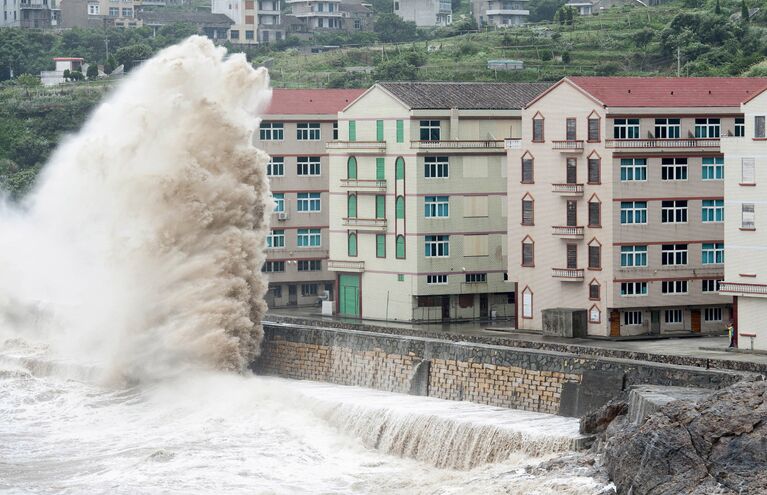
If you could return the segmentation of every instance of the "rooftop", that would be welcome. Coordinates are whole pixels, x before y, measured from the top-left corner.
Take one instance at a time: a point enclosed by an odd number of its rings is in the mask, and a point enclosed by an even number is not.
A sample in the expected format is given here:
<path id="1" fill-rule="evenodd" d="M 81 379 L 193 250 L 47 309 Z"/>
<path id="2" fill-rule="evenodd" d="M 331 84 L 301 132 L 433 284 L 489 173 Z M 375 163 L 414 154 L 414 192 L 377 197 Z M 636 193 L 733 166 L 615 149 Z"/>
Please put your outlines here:
<path id="1" fill-rule="evenodd" d="M 335 114 L 343 109 L 365 91 L 361 89 L 273 89 L 271 102 L 265 114 L 270 115 L 320 115 Z"/>
<path id="2" fill-rule="evenodd" d="M 378 84 L 412 109 L 453 109 L 499 110 L 522 109 L 535 97 L 550 87 L 553 83 L 489 83 L 417 82 L 386 82 Z"/>
<path id="3" fill-rule="evenodd" d="M 137 12 L 137 17 L 150 25 L 160 25 L 178 23 L 186 23 L 200 25 L 211 25 L 227 27 L 235 23 L 229 17 L 224 14 L 205 12 L 189 12 L 179 11 L 149 10 Z"/>
<path id="4" fill-rule="evenodd" d="M 568 80 L 607 106 L 618 107 L 738 107 L 745 101 L 767 88 L 767 78 L 714 77 L 698 78 L 646 77 L 569 77 Z"/>

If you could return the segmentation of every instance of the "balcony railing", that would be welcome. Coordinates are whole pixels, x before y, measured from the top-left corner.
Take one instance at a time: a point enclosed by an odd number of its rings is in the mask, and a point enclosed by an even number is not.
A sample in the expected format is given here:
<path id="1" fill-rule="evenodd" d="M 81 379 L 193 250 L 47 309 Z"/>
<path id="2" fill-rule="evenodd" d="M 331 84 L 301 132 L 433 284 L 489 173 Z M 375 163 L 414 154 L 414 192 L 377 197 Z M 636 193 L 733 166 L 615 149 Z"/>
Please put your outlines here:
<path id="1" fill-rule="evenodd" d="M 563 140 L 561 141 L 552 141 L 553 145 L 553 149 L 563 151 L 583 151 L 584 147 L 584 142 L 581 140 Z"/>
<path id="2" fill-rule="evenodd" d="M 569 196 L 582 196 L 584 192 L 584 184 L 566 183 L 560 183 L 558 184 L 552 184 L 553 188 L 553 192 L 559 194 Z"/>
<path id="3" fill-rule="evenodd" d="M 387 183 L 386 180 L 369 179 L 341 179 L 341 187 L 360 190 L 367 190 L 379 192 L 385 191 L 387 187 Z"/>
<path id="4" fill-rule="evenodd" d="M 732 282 L 720 282 L 719 287 L 719 292 L 726 295 L 737 294 L 745 294 L 762 295 L 767 296 L 767 285 L 761 284 L 734 283 Z"/>
<path id="5" fill-rule="evenodd" d="M 385 141 L 329 141 L 325 144 L 327 149 L 345 149 L 363 151 L 372 151 L 377 152 L 385 150 L 387 145 Z"/>
<path id="6" fill-rule="evenodd" d="M 345 226 L 359 228 L 370 228 L 378 230 L 385 230 L 387 225 L 387 220 L 384 218 L 362 218 L 354 217 L 348 218 L 342 218 L 343 225 Z"/>
<path id="7" fill-rule="evenodd" d="M 683 139 L 610 139 L 606 140 L 606 148 L 626 149 L 679 148 L 719 148 L 720 144 L 720 139 L 716 138 L 687 138 Z"/>
<path id="8" fill-rule="evenodd" d="M 521 139 L 519 138 L 508 138 L 504 140 L 505 145 L 505 149 L 521 149 Z"/>
<path id="9" fill-rule="evenodd" d="M 584 236 L 584 226 L 552 226 L 552 235 L 572 239 L 582 239 Z"/>
<path id="10" fill-rule="evenodd" d="M 328 260 L 328 270 L 331 271 L 354 272 L 364 272 L 364 261 L 348 260 Z"/>
<path id="11" fill-rule="evenodd" d="M 315 258 L 326 258 L 329 253 L 328 249 L 308 247 L 307 248 L 299 247 L 288 249 L 283 247 L 281 248 L 266 248 L 265 253 L 268 257 L 272 257 L 281 259 L 302 258 L 312 257 Z"/>
<path id="12" fill-rule="evenodd" d="M 433 140 L 431 141 L 411 141 L 412 148 L 417 149 L 454 149 L 458 150 L 473 149 L 504 149 L 504 140 Z"/>
<path id="13" fill-rule="evenodd" d="M 563 281 L 582 282 L 584 278 L 584 269 L 555 268 L 553 268 L 552 276 L 559 279 Z"/>

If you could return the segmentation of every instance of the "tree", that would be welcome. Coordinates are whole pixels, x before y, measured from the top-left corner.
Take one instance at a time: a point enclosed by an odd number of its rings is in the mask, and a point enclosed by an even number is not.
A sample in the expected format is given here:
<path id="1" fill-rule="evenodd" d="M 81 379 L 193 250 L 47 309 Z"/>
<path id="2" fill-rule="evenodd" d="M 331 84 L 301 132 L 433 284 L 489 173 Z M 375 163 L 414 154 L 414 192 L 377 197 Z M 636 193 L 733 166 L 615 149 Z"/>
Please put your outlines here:
<path id="1" fill-rule="evenodd" d="M 409 21 L 405 21 L 397 15 L 392 13 L 380 14 L 376 17 L 374 25 L 374 30 L 378 35 L 381 42 L 402 42 L 411 41 L 417 39 L 417 34 L 416 23 Z"/>
<path id="2" fill-rule="evenodd" d="M 741 19 L 744 23 L 749 21 L 749 10 L 746 4 L 745 0 L 741 0 Z"/>
<path id="3" fill-rule="evenodd" d="M 124 71 L 127 72 L 143 61 L 149 58 L 153 55 L 153 50 L 148 44 L 134 44 L 117 49 L 115 56 L 119 64 L 124 65 Z"/>
<path id="4" fill-rule="evenodd" d="M 654 36 L 654 29 L 647 27 L 635 33 L 633 37 L 633 41 L 638 48 L 645 48 L 652 40 Z"/>
<path id="5" fill-rule="evenodd" d="M 70 72 L 70 79 L 74 81 L 81 81 L 85 79 L 85 77 L 83 74 L 81 70 L 74 70 Z"/>
<path id="6" fill-rule="evenodd" d="M 93 63 L 90 63 L 87 70 L 86 75 L 89 80 L 95 80 L 99 77 L 99 72 L 97 64 Z"/>
<path id="7" fill-rule="evenodd" d="M 374 78 L 378 81 L 412 81 L 417 79 L 418 70 L 415 66 L 402 59 L 397 59 L 383 62 L 376 67 L 374 71 Z"/>
<path id="8" fill-rule="evenodd" d="M 555 15 L 560 7 L 565 4 L 565 0 L 540 0 L 534 3 L 531 7 L 529 19 L 532 22 L 550 21 L 554 20 Z"/>
<path id="9" fill-rule="evenodd" d="M 561 57 L 564 64 L 569 64 L 571 61 L 571 55 L 569 51 L 564 51 Z"/>
<path id="10" fill-rule="evenodd" d="M 110 54 L 106 61 L 104 65 L 104 71 L 106 74 L 110 74 L 117 68 L 118 64 L 113 54 Z"/>
<path id="11" fill-rule="evenodd" d="M 29 74 L 21 74 L 16 80 L 18 84 L 26 88 L 31 88 L 38 87 L 42 85 L 40 78 L 36 76 Z"/>
<path id="12" fill-rule="evenodd" d="M 65 69 L 63 72 L 63 78 L 66 80 L 64 81 L 69 81 L 71 78 L 71 72 L 69 69 Z"/>

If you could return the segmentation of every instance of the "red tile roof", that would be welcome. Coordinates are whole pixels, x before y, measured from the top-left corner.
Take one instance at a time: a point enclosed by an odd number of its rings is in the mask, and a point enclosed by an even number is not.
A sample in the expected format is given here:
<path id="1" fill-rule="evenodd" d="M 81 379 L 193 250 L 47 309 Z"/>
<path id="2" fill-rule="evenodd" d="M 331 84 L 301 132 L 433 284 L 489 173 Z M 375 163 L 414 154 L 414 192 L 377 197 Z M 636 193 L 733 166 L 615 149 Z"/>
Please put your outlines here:
<path id="1" fill-rule="evenodd" d="M 366 90 L 363 89 L 273 89 L 271 102 L 266 112 L 267 115 L 322 115 L 335 114 L 343 109 Z"/>
<path id="2" fill-rule="evenodd" d="M 738 107 L 741 103 L 767 88 L 767 78 L 744 78 L 734 77 L 700 78 L 643 77 L 568 77 L 570 81 L 604 104 L 609 107 Z"/>

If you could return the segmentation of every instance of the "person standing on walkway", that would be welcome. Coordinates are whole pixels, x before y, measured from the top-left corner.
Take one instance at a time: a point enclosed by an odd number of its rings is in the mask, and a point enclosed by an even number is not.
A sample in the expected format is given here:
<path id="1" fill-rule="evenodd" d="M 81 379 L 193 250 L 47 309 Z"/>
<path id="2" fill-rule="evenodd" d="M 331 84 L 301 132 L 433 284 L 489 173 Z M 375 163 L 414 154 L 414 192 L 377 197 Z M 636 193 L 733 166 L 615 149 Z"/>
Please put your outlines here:
<path id="1" fill-rule="evenodd" d="M 729 340 L 729 348 L 734 348 L 736 347 L 735 340 L 735 333 L 734 326 L 732 321 L 730 321 L 727 328 Z"/>

